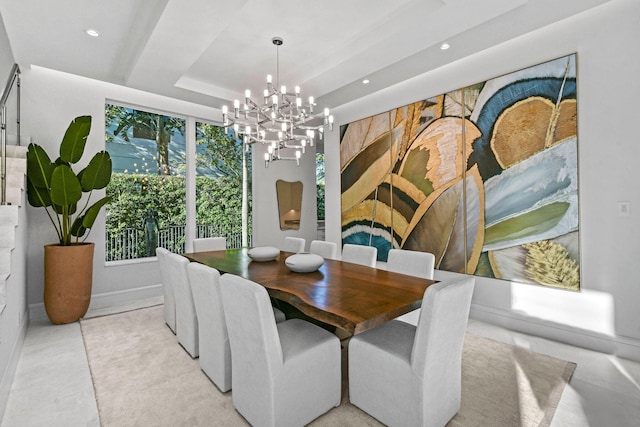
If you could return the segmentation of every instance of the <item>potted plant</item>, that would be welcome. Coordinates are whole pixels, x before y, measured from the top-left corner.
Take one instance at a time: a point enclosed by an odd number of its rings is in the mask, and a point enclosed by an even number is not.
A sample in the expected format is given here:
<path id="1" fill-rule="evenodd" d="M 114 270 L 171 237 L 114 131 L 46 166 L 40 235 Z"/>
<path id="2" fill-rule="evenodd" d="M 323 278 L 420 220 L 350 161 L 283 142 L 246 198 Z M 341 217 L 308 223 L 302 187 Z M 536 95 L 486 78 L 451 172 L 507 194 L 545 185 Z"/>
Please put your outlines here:
<path id="1" fill-rule="evenodd" d="M 111 199 L 105 196 L 90 206 L 92 191 L 105 188 L 111 179 L 112 165 L 110 154 L 103 150 L 95 154 L 86 167 L 76 174 L 72 168 L 82 157 L 91 126 L 91 116 L 81 116 L 75 118 L 68 127 L 59 148 L 59 157 L 53 162 L 41 146 L 33 143 L 29 145 L 27 156 L 27 179 L 28 201 L 31 206 L 44 208 L 57 234 L 59 243 L 44 245 L 45 273 L 44 302 L 46 311 L 53 324 L 60 324 L 74 322 L 84 316 L 89 306 L 91 295 L 94 243 L 84 242 L 100 210 Z M 83 201 L 83 193 L 88 193 Z"/>

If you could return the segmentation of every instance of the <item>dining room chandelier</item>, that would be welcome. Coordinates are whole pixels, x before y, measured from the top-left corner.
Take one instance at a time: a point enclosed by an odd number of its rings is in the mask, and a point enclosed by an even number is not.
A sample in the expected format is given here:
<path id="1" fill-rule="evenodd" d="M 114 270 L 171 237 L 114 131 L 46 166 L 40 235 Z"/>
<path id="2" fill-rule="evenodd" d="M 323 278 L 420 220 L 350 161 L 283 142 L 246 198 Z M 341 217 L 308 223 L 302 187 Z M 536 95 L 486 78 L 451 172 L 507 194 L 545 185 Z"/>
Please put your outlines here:
<path id="1" fill-rule="evenodd" d="M 324 130 L 328 128 L 333 131 L 333 117 L 330 113 L 329 108 L 325 108 L 321 114 L 314 113 L 315 102 L 313 96 L 309 96 L 305 103 L 301 95 L 301 90 L 299 86 L 295 86 L 293 93 L 288 92 L 286 86 L 279 83 L 279 54 L 278 49 L 283 43 L 283 39 L 279 37 L 273 37 L 272 42 L 276 47 L 276 79 L 274 83 L 272 75 L 266 75 L 266 86 L 261 100 L 255 102 L 251 97 L 251 91 L 246 89 L 244 103 L 237 99 L 234 101 L 233 112 L 230 117 L 229 110 L 226 105 L 222 107 L 223 125 L 226 133 L 230 127 L 233 128 L 236 136 L 241 136 L 246 149 L 252 144 L 257 143 L 268 145 L 264 158 L 266 168 L 272 162 L 278 160 L 294 160 L 299 167 L 301 155 L 305 153 L 307 146 L 313 146 L 316 138 L 323 139 Z"/>

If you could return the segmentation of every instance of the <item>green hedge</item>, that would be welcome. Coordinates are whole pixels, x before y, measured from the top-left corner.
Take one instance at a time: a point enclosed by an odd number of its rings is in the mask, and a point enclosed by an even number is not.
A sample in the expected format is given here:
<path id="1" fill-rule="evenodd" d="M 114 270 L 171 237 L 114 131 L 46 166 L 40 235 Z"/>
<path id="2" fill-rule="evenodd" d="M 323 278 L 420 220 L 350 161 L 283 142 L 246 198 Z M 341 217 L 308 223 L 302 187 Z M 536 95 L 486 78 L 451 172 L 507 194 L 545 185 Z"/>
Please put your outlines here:
<path id="1" fill-rule="evenodd" d="M 132 228 L 139 230 L 140 240 L 136 249 L 137 257 L 147 256 L 148 252 L 143 241 L 145 220 L 151 212 L 155 217 L 160 230 L 175 226 L 184 226 L 186 222 L 185 178 L 178 176 L 163 176 L 114 173 L 106 192 L 113 200 L 107 205 L 106 216 L 106 230 L 108 235 L 117 236 Z M 198 225 L 216 225 L 227 235 L 238 234 L 242 231 L 241 221 L 242 193 L 241 184 L 236 178 L 199 176 L 196 180 L 196 221 Z M 110 250 L 106 259 L 127 259 L 118 248 Z M 249 193 L 249 230 L 251 230 L 251 197 Z M 184 244 L 184 239 L 180 240 L 177 245 Z"/>

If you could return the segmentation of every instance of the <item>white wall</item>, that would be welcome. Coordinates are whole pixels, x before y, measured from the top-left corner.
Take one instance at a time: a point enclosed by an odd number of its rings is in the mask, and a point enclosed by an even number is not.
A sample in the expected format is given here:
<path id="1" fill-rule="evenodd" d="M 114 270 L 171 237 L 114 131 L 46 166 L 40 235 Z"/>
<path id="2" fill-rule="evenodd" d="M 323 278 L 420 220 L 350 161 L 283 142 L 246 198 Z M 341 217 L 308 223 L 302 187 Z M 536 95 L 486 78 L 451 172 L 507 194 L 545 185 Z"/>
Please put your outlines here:
<path id="1" fill-rule="evenodd" d="M 640 37 L 640 3 L 636 0 L 616 0 L 556 24 L 517 38 L 333 110 L 339 125 L 568 54 L 577 52 L 578 68 L 578 114 L 580 222 L 582 291 L 577 293 L 483 278 L 477 278 L 471 315 L 516 329 L 618 354 L 640 360 L 640 315 L 637 307 L 640 300 L 640 274 L 635 264 L 640 253 L 640 191 L 634 170 L 640 157 L 640 138 L 635 130 L 638 116 L 640 61 L 638 41 Z M 326 239 L 340 244 L 339 132 L 328 133 L 325 148 L 326 176 Z M 617 201 L 630 201 L 631 217 L 618 217 Z M 436 278 L 448 276 L 440 271 Z"/>
<path id="2" fill-rule="evenodd" d="M 15 61 L 13 55 L 7 35 L 4 23 L 2 19 L 0 19 L 0 81 L 3 86 L 8 78 L 12 67 Z"/>
<path id="3" fill-rule="evenodd" d="M 23 134 L 31 136 L 33 142 L 42 145 L 51 157 L 57 157 L 57 149 L 67 127 L 72 119 L 81 115 L 93 116 L 91 132 L 81 162 L 87 163 L 94 153 L 105 148 L 104 112 L 106 99 L 163 111 L 180 116 L 190 116 L 212 120 L 221 120 L 220 112 L 206 107 L 94 80 L 36 67 L 23 70 L 22 85 L 22 124 Z M 88 238 L 95 243 L 92 307 L 96 307 L 127 299 L 161 294 L 161 290 L 157 285 L 161 282 L 157 262 L 149 260 L 106 266 L 104 260 L 104 208 Z M 31 226 L 28 233 L 28 301 L 37 310 L 42 310 L 43 290 L 43 244 L 56 243 L 56 235 L 43 209 L 38 209 L 28 206 L 28 215 Z"/>
<path id="4" fill-rule="evenodd" d="M 274 246 L 282 249 L 285 236 L 292 236 L 305 238 L 307 251 L 311 241 L 317 238 L 315 154 L 315 147 L 307 147 L 306 153 L 302 155 L 299 167 L 295 161 L 280 161 L 272 162 L 268 168 L 264 167 L 264 154 L 266 150 L 265 146 L 255 145 L 253 149 L 253 171 L 254 177 L 252 182 L 253 206 L 253 224 L 254 246 Z M 276 194 L 276 183 L 278 179 L 294 182 L 300 180 L 303 184 L 300 230 L 281 230 L 279 226 L 278 206 Z"/>

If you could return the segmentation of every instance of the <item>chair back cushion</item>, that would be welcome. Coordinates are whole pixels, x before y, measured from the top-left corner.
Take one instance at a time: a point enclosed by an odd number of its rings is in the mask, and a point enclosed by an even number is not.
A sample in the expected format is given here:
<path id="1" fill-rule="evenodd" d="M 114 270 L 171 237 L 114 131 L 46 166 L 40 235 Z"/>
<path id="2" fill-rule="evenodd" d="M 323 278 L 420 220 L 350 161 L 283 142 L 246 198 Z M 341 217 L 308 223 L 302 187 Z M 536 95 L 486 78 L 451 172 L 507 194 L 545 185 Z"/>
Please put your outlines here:
<path id="1" fill-rule="evenodd" d="M 220 273 L 214 268 L 192 261 L 187 268 L 198 321 L 199 341 L 199 354 L 201 368 L 222 391 L 228 391 L 231 387 L 231 353 L 220 288 Z"/>
<path id="2" fill-rule="evenodd" d="M 400 249 L 390 249 L 388 253 L 387 266 L 387 270 L 390 271 L 413 276 L 429 279 L 433 279 L 435 258 L 433 253 Z"/>
<path id="3" fill-rule="evenodd" d="M 313 240 L 310 244 L 310 252 L 321 256 L 326 259 L 335 259 L 337 254 L 337 244 L 333 242 L 330 242 L 318 240 Z"/>
<path id="4" fill-rule="evenodd" d="M 283 364 L 283 356 L 272 307 L 268 293 L 264 287 L 252 281 L 230 274 L 223 274 L 220 279 L 221 291 L 225 316 L 229 337 L 232 355 L 232 387 L 235 394 L 247 390 L 255 389 L 262 390 L 267 396 L 272 393 L 273 378 L 277 376 L 282 370 Z"/>
<path id="5" fill-rule="evenodd" d="M 283 251 L 297 253 L 304 252 L 306 241 L 304 238 L 302 238 L 287 236 L 284 240 Z"/>
<path id="6" fill-rule="evenodd" d="M 180 343 L 190 355 L 194 358 L 198 356 L 198 329 L 197 318 L 187 272 L 187 268 L 189 261 L 183 256 L 170 252 L 166 256 L 171 286 L 174 292 L 175 305 L 176 309 L 176 334 Z"/>
<path id="7" fill-rule="evenodd" d="M 351 244 L 344 244 L 342 251 L 342 261 L 364 265 L 371 267 L 376 267 L 377 249 L 376 247 Z"/>
<path id="8" fill-rule="evenodd" d="M 162 247 L 156 247 L 156 255 L 162 279 L 164 304 L 164 314 L 165 322 L 174 333 L 176 332 L 176 320 L 175 307 L 174 292 L 171 286 L 171 280 L 168 266 L 166 256 L 169 252 L 168 250 Z"/>
<path id="9" fill-rule="evenodd" d="M 165 284 L 169 282 L 169 275 L 167 267 L 165 256 L 169 251 L 162 247 L 156 247 L 156 255 L 161 275 L 162 281 Z"/>
<path id="10" fill-rule="evenodd" d="M 412 370 L 419 377 L 424 379 L 426 375 L 460 378 L 461 360 L 464 337 L 467 325 L 475 278 L 469 277 L 462 279 L 440 282 L 430 286 L 426 289 L 423 299 L 421 312 L 417 327 L 411 358 Z"/>
<path id="11" fill-rule="evenodd" d="M 218 338 L 226 340 L 228 336 L 224 314 L 220 289 L 220 275 L 219 271 L 211 267 L 195 262 L 191 262 L 187 268 L 196 311 L 200 324 L 205 323 L 207 326 L 207 334 L 213 334 Z"/>
<path id="12" fill-rule="evenodd" d="M 222 250 L 226 250 L 226 237 L 210 237 L 208 238 L 198 238 L 194 239 L 193 244 L 194 252 L 213 251 Z"/>

